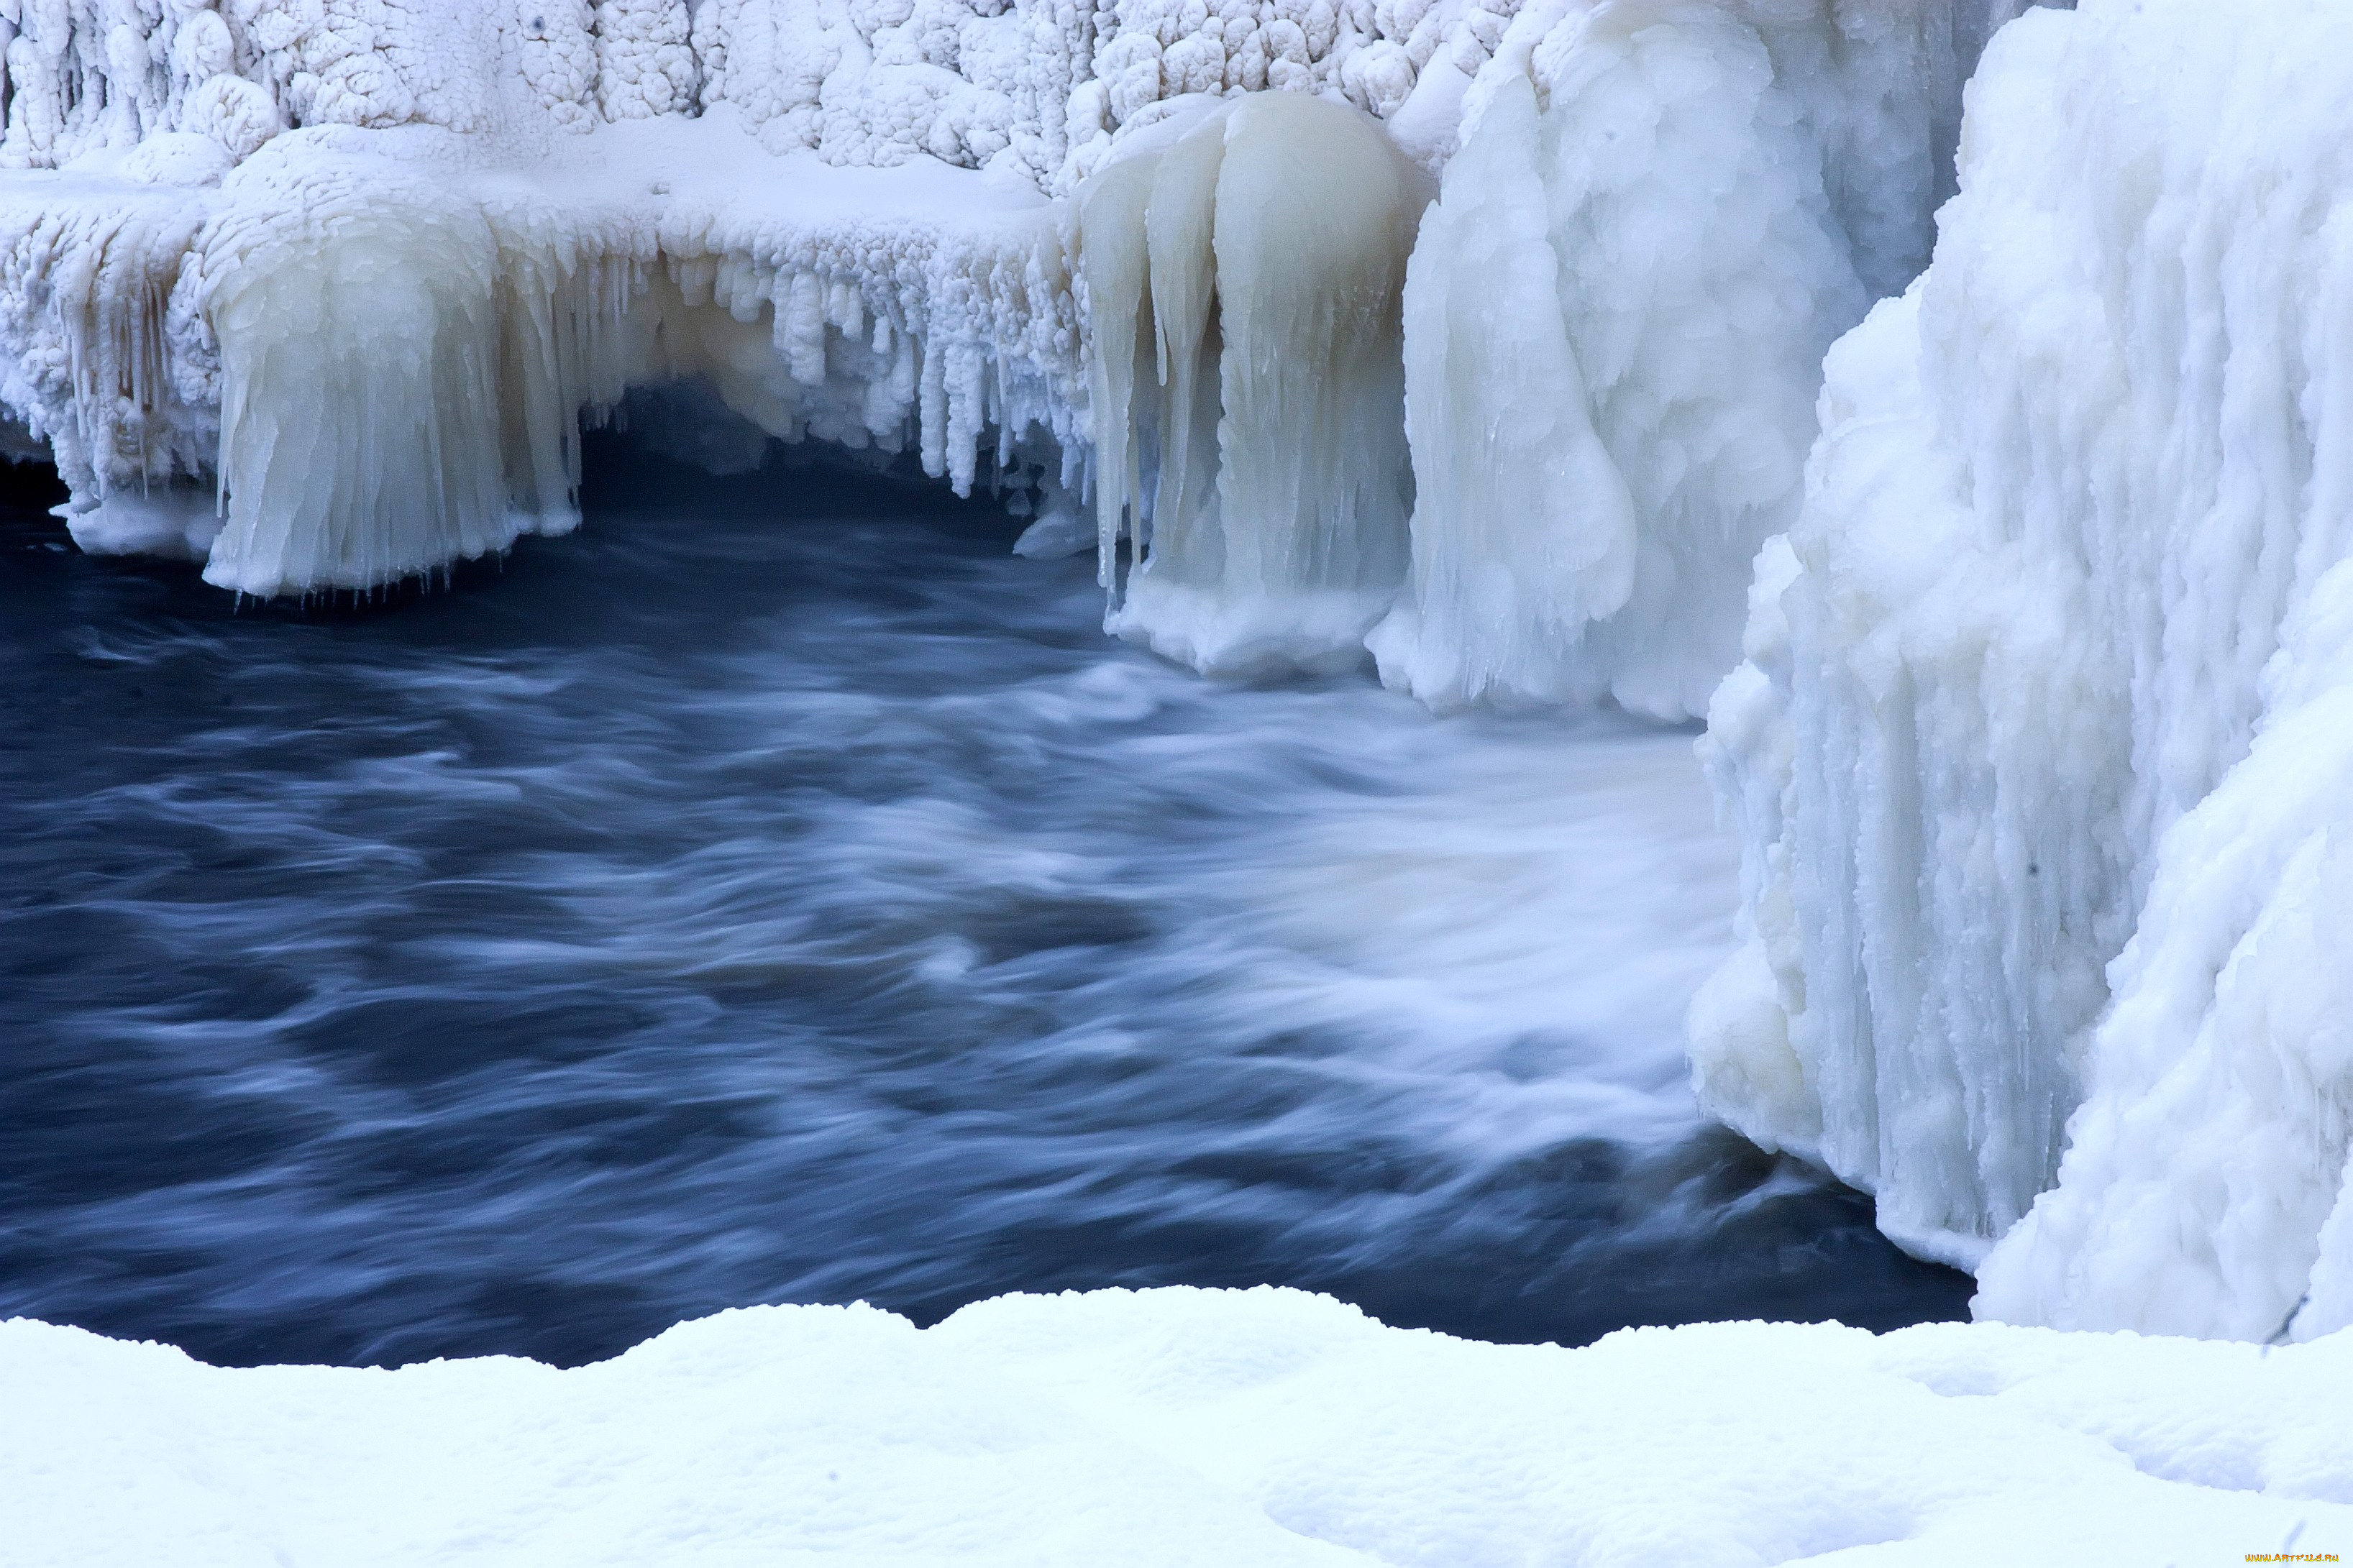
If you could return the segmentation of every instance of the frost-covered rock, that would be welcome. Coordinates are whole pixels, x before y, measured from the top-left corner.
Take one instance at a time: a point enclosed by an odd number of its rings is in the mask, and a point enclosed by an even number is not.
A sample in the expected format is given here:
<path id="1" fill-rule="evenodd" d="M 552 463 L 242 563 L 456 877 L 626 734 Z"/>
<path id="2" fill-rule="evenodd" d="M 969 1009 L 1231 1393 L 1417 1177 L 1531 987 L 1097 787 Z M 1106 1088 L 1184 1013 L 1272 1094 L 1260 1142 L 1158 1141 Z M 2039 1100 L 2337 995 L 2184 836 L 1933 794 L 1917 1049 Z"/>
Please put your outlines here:
<path id="1" fill-rule="evenodd" d="M 1384 1328 L 1338 1302 L 1293 1292 L 1166 1290 L 992 1300 L 926 1331 L 871 1308 L 763 1307 L 682 1325 L 610 1362 L 565 1372 L 515 1358 L 434 1363 L 393 1372 L 295 1367 L 216 1371 L 162 1345 L 121 1343 L 22 1320 L 0 1326 L 0 1560 L 16 1568 L 168 1563 L 181 1568 L 765 1563 L 1171 1565 L 1523 1564 L 1714 1568 L 1851 1558 L 1885 1564 L 2237 1563 L 2253 1551 L 2335 1551 L 2353 1531 L 2353 1334 L 2284 1350 L 1947 1323 L 1877 1337 L 1841 1326 L 1746 1323 L 1620 1332 L 1586 1349 L 1488 1345 Z"/>
<path id="2" fill-rule="evenodd" d="M 1803 517 L 1761 565 L 1745 666 L 1716 694 L 1707 745 L 1747 839 L 1747 948 L 1694 1008 L 1694 1061 L 1709 1104 L 1759 1141 L 1810 1152 L 1878 1194 L 1883 1226 L 1922 1250 L 1981 1267 L 1980 1313 L 2027 1321 L 2255 1338 L 2313 1333 L 2353 1317 L 2353 1205 L 2346 1181 L 2353 1074 L 2343 1019 L 2353 942 L 2348 927 L 2346 619 L 2353 611 L 2347 410 L 2353 221 L 2353 17 L 2313 0 L 2088 0 L 2077 14 L 2035 13 L 2000 35 L 1971 89 L 1960 198 L 1945 212 L 1934 266 L 1904 300 L 1883 304 L 1832 353 Z"/>

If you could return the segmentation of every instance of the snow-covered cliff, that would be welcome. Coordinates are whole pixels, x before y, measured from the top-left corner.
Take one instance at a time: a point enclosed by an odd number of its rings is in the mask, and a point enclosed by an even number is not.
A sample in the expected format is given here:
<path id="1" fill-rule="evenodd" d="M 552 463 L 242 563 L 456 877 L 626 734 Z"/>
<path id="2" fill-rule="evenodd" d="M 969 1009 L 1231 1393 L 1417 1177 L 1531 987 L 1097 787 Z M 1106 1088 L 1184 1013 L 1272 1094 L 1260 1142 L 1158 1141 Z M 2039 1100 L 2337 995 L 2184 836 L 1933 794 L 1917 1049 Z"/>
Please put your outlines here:
<path id="1" fill-rule="evenodd" d="M 1873 1187 L 1891 1232 L 1980 1268 L 1979 1312 L 2010 1320 L 2263 1339 L 2311 1335 L 2353 1320 L 2353 1205 L 2347 1184 L 2353 789 L 2348 360 L 2353 25 L 2339 7 L 2304 1 L 2087 0 L 2075 15 L 2035 14 L 1998 38 L 1971 92 L 1961 184 L 1927 274 L 1833 351 L 1803 516 L 1760 565 L 1744 666 L 1716 696 L 1708 744 L 1748 841 L 1748 945 L 1697 1007 L 1694 1044 L 1704 1092 L 1736 1125 Z"/>

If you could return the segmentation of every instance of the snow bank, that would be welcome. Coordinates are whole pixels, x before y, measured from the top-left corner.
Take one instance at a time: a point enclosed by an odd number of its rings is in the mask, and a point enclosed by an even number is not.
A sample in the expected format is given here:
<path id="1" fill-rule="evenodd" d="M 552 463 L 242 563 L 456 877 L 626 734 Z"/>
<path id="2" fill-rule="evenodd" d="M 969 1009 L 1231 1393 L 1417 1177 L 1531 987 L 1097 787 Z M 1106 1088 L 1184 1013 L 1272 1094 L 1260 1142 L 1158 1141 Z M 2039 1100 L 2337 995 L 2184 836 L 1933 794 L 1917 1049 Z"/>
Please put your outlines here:
<path id="1" fill-rule="evenodd" d="M 9 1514 L 0 1560 L 15 1568 L 100 1564 L 746 1563 L 1634 1564 L 1724 1568 L 1808 1559 L 1901 1563 L 2235 1563 L 2252 1552 L 2339 1552 L 2353 1536 L 2353 1335 L 2283 1350 L 1972 1325 L 1919 1327 L 1880 1338 L 1836 1326 L 1738 1324 L 1622 1332 L 1584 1350 L 1494 1346 L 1387 1329 L 1336 1301 L 1293 1292 L 1168 1290 L 992 1300 L 925 1331 L 871 1308 L 755 1308 L 681 1326 L 611 1362 L 565 1373 L 519 1359 L 437 1363 L 388 1372 L 296 1367 L 216 1371 L 174 1352 L 20 1320 L 0 1327 L 0 1487 Z"/>
<path id="2" fill-rule="evenodd" d="M 1744 665 L 1715 695 L 1707 748 L 1747 839 L 1746 948 L 1694 1007 L 1694 1066 L 1709 1105 L 1762 1142 L 1810 1152 L 1878 1194 L 1883 1226 L 1924 1251 L 1981 1267 L 1981 1315 L 2255 1339 L 2313 1334 L 2353 1317 L 2353 1204 L 2347 1199 L 2348 1034 L 2347 617 L 2353 615 L 2346 413 L 2353 20 L 2311 0 L 2261 0 L 2221 12 L 2190 0 L 2088 0 L 2077 14 L 2035 13 L 2000 35 L 1971 91 L 1959 199 L 1945 212 L 1934 267 L 1905 300 L 1883 305 L 1832 353 L 1803 517 L 1761 560 Z"/>

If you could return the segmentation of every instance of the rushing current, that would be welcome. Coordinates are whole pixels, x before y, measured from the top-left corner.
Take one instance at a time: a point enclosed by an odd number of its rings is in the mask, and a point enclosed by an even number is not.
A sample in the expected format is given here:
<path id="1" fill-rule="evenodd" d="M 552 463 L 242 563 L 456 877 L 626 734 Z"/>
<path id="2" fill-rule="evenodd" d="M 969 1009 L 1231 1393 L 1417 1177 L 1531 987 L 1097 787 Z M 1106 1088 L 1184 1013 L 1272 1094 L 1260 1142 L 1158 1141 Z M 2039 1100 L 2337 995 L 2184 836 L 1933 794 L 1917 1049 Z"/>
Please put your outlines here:
<path id="1" fill-rule="evenodd" d="M 1767 1315 L 1884 1325 L 1961 1313 L 1967 1279 L 1905 1258 L 1876 1235 L 1863 1197 L 1702 1124 L 1686 1085 L 1680 1014 L 1727 943 L 1735 867 L 1683 731 L 1607 715 L 1434 716 L 1364 678 L 1246 688 L 1210 684 L 1103 638 L 1090 563 L 1013 557 L 1014 518 L 908 482 L 785 465 L 717 482 L 606 443 L 594 453 L 586 526 L 437 587 L 353 604 L 240 605 L 181 567 L 78 555 L 20 469 L 0 558 L 0 1309 L 181 1345 L 211 1361 L 380 1363 L 501 1352 L 572 1363 L 609 1354 L 681 1319 L 751 1302 L 869 1300 L 929 1321 L 992 1293 L 1151 1284 L 1287 1284 L 1333 1292 L 1390 1321 L 1489 1339 L 1580 1342 L 1624 1323 Z"/>

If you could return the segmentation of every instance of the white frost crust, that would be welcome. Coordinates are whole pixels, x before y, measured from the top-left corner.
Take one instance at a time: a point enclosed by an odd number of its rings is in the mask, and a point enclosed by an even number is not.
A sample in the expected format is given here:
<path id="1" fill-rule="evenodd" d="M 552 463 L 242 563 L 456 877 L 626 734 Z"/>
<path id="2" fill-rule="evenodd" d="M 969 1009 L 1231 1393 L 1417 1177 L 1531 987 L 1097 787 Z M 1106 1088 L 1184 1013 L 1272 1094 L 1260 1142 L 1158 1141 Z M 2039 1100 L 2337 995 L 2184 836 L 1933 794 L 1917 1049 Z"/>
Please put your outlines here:
<path id="1" fill-rule="evenodd" d="M 1811 1153 L 1878 1195 L 1883 1226 L 1911 1247 L 1980 1268 L 1979 1314 L 2042 1322 L 2263 1339 L 2316 1333 L 2353 1317 L 2353 1215 L 2347 1195 L 2348 919 L 2346 617 L 2353 611 L 2353 438 L 2348 426 L 2353 25 L 2337 6 L 2261 0 L 2221 13 L 2188 0 L 2089 0 L 2077 14 L 2037 13 L 2000 36 L 1971 90 L 1961 182 L 1928 273 L 1832 352 L 1803 516 L 1761 566 L 1745 664 L 1717 692 L 1704 749 L 1747 841 L 1744 954 L 1706 989 L 1693 1017 L 1694 1067 L 1706 1103 L 1759 1141 Z"/>
<path id="2" fill-rule="evenodd" d="M 1210 674 L 1245 676 L 1276 668 L 1345 669 L 1363 660 L 1365 635 L 1388 607 L 1403 575 L 1408 493 L 1398 299 L 1426 183 L 1365 114 L 1307 95 L 1270 93 L 1214 108 L 1165 146 L 1145 145 L 1101 172 L 1077 194 L 1076 244 L 1097 330 L 1091 364 L 1095 449 L 1108 455 L 1097 490 L 1101 570 L 1114 596 L 1107 628 Z M 1124 533 L 1135 547 L 1136 566 L 1118 582 L 1116 548 Z"/>
<path id="3" fill-rule="evenodd" d="M 1739 1323 L 1619 1333 L 1586 1349 L 1491 1345 L 1385 1328 L 1338 1302 L 1290 1291 L 1165 1290 L 995 1299 L 927 1331 L 871 1308 L 753 1308 L 680 1326 L 610 1362 L 565 1372 L 517 1358 L 433 1363 L 390 1372 L 301 1367 L 216 1371 L 163 1345 L 124 1343 L 22 1320 L 0 1326 L 0 1471 L 14 1480 L 5 1556 L 16 1568 L 169 1563 L 177 1568 L 258 1565 L 807 1563 L 1045 1568 L 1520 1564 L 1722 1568 L 1845 1559 L 1899 1565 L 2236 1563 L 2252 1551 L 2328 1551 L 2353 1535 L 2353 1334 L 2283 1349 L 1944 1323 L 1878 1337 L 1834 1325 Z"/>
<path id="4" fill-rule="evenodd" d="M 1418 500 L 1412 584 L 1372 643 L 1386 682 L 1438 706 L 1602 700 L 1665 718 L 1694 716 L 1736 657 L 1743 598 L 1757 548 L 1796 518 L 1823 352 L 1876 292 L 1899 288 L 1925 260 L 1940 157 L 1948 157 L 1960 89 L 1990 23 L 2016 7 L 1829 0 L 1768 5 L 1699 0 L 1552 0 L 1523 12 L 1471 90 L 1462 142 L 1415 254 L 1406 326 Z"/>

